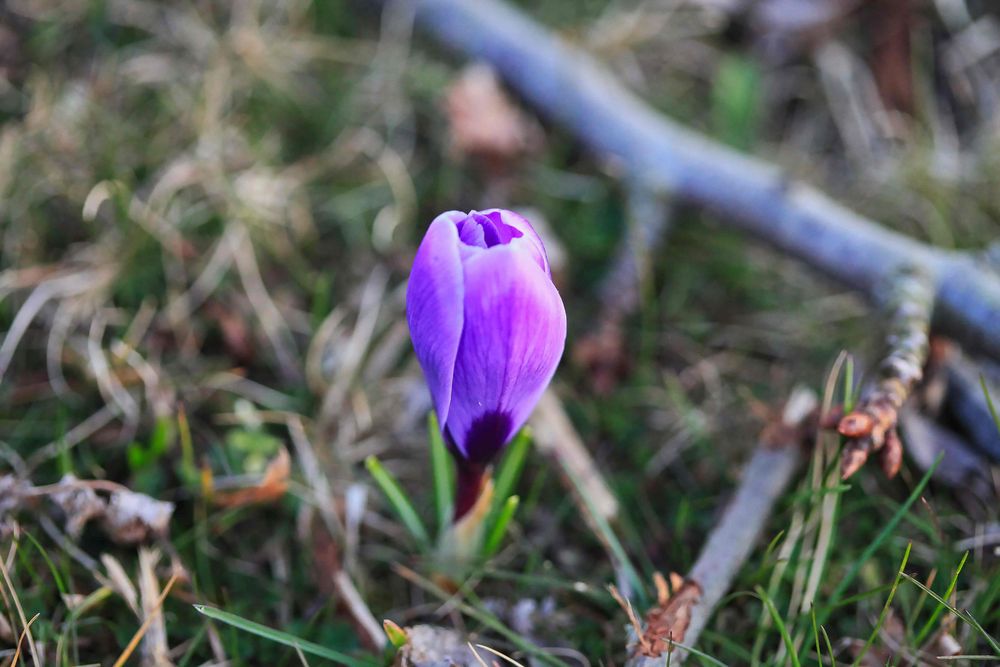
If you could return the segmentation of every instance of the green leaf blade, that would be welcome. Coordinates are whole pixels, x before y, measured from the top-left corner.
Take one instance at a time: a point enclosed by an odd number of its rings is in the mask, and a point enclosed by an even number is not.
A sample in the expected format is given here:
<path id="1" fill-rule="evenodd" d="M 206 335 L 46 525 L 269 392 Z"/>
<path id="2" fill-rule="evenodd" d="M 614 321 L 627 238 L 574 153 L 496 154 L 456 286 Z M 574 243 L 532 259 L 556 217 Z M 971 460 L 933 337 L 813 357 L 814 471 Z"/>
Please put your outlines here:
<path id="1" fill-rule="evenodd" d="M 249 633 L 302 651 L 323 658 L 351 667 L 374 667 L 380 663 L 372 659 L 358 658 L 294 636 L 279 630 L 249 620 L 227 611 L 205 605 L 195 604 L 194 609 L 203 615 Z"/>
<path id="2" fill-rule="evenodd" d="M 396 479 L 389 473 L 375 456 L 369 456 L 365 462 L 366 467 L 407 529 L 422 548 L 429 548 L 430 544 L 429 536 L 415 509 Z"/>
<path id="3" fill-rule="evenodd" d="M 483 557 L 487 559 L 493 556 L 499 548 L 506 534 L 508 526 L 514 515 L 519 504 L 519 496 L 514 495 L 509 497 L 498 512 L 497 517 L 490 530 L 484 544 L 482 553 Z"/>
<path id="4" fill-rule="evenodd" d="M 443 534 L 450 525 L 453 512 L 453 501 L 455 490 L 454 472 L 451 462 L 441 431 L 436 413 L 432 410 L 428 416 L 427 430 L 430 445 L 437 526 L 439 534 Z"/>

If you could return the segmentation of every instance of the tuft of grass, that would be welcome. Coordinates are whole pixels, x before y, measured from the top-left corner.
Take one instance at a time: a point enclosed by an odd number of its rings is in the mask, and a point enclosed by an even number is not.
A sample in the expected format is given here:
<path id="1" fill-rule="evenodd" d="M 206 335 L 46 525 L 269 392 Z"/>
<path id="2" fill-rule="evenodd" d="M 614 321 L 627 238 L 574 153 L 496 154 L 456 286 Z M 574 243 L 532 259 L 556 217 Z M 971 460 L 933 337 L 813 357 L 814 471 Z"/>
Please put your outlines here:
<path id="1" fill-rule="evenodd" d="M 914 642 L 918 646 L 922 646 L 924 642 L 933 630 L 941 613 L 944 611 L 945 607 L 939 604 L 934 610 L 931 615 L 916 636 Z M 965 565 L 969 555 L 969 551 L 966 551 L 956 569 L 943 596 L 944 600 L 950 598 L 957 585 L 958 579 Z"/>
<path id="2" fill-rule="evenodd" d="M 836 587 L 829 597 L 819 616 L 819 623 L 823 625 L 838 604 L 846 591 L 852 585 L 862 568 L 872 557 L 885 541 L 891 536 L 910 508 L 924 490 L 942 459 L 941 453 L 918 482 L 907 498 L 884 526 L 874 539 L 863 551 L 844 575 L 840 578 Z"/>
<path id="3" fill-rule="evenodd" d="M 968 610 L 961 610 L 953 606 L 943 598 L 910 575 L 903 574 L 902 576 L 937 601 L 941 606 L 972 627 L 976 632 L 982 636 L 993 651 L 995 657 L 1000 658 L 1000 642 L 988 632 L 982 626 Z"/>

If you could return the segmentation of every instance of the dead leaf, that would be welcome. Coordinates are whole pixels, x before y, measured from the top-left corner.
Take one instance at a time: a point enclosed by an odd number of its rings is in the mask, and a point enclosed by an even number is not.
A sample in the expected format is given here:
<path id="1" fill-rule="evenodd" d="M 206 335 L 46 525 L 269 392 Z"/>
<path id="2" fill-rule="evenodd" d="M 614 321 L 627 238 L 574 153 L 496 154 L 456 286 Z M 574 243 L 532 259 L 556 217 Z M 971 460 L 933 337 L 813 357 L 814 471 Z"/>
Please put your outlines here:
<path id="1" fill-rule="evenodd" d="M 112 494 L 103 518 L 102 524 L 110 537 L 117 542 L 125 544 L 138 543 L 153 537 L 165 537 L 169 529 L 169 523 L 175 506 L 172 502 L 160 501 L 143 494 L 122 490 Z"/>
<path id="2" fill-rule="evenodd" d="M 113 590 L 122 598 L 137 617 L 140 617 L 140 612 L 138 604 L 138 595 L 134 586 L 126 573 L 124 568 L 119 561 L 109 554 L 105 553 L 100 558 L 105 567 L 108 577 L 108 585 Z"/>
<path id="3" fill-rule="evenodd" d="M 493 69 L 483 64 L 475 64 L 465 68 L 447 92 L 446 107 L 449 123 L 452 150 L 458 154 L 483 159 L 496 168 L 501 168 L 514 159 L 530 150 L 537 141 L 535 132 L 522 112 L 508 100 Z"/>
<path id="4" fill-rule="evenodd" d="M 291 460 L 287 450 L 283 446 L 276 456 L 268 465 L 260 482 L 255 486 L 228 492 L 220 492 L 216 491 L 212 499 L 213 503 L 225 507 L 239 507 L 251 504 L 268 503 L 277 501 L 284 496 L 287 491 L 291 470 Z"/>
<path id="5" fill-rule="evenodd" d="M 75 476 L 67 473 L 58 484 L 59 488 L 51 493 L 49 497 L 64 512 L 66 525 L 66 532 L 75 539 L 79 538 L 87 522 L 93 519 L 102 517 L 106 511 L 107 503 L 91 488 L 81 484 Z"/>
<path id="6" fill-rule="evenodd" d="M 684 581 L 680 586 L 674 589 L 674 594 L 665 600 L 661 599 L 657 605 L 648 611 L 645 617 L 645 628 L 643 634 L 639 639 L 639 650 L 648 657 L 660 656 L 672 648 L 670 642 L 683 642 L 691 617 L 691 609 L 701 596 L 702 589 L 695 581 Z"/>
<path id="7" fill-rule="evenodd" d="M 165 537 L 174 508 L 173 503 L 157 500 L 141 493 L 135 493 L 116 483 L 102 480 L 81 480 L 67 474 L 57 484 L 35 487 L 31 483 L 8 476 L 0 476 L 0 516 L 6 516 L 22 509 L 29 500 L 47 496 L 66 516 L 66 531 L 74 538 L 79 537 L 86 523 L 94 519 L 100 520 L 105 532 L 114 540 L 121 543 L 133 543 L 152 537 Z M 96 491 L 108 492 L 109 500 L 105 500 Z"/>
<path id="8" fill-rule="evenodd" d="M 625 600 L 614 586 L 609 587 L 612 596 L 627 613 L 632 629 L 630 633 L 629 650 L 631 655 L 640 655 L 647 658 L 661 659 L 674 648 L 674 643 L 683 643 L 691 618 L 691 609 L 700 600 L 702 593 L 701 585 L 692 580 L 686 580 L 678 573 L 670 573 L 669 584 L 663 574 L 655 573 L 654 582 L 657 593 L 657 602 L 645 615 L 644 622 L 640 623 L 631 604 Z"/>

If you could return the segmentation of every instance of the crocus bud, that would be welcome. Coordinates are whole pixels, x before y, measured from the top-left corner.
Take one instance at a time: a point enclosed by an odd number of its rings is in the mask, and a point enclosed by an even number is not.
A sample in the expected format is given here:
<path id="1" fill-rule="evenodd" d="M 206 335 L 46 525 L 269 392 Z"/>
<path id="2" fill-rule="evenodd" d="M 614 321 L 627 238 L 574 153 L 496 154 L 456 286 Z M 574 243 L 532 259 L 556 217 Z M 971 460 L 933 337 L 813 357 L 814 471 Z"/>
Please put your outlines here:
<path id="1" fill-rule="evenodd" d="M 552 377 L 565 347 L 566 317 L 564 306 L 551 278 L 547 257 L 540 239 L 526 219 L 510 211 L 493 209 L 469 214 L 453 211 L 438 216 L 431 224 L 416 254 L 407 289 L 407 318 L 415 351 L 428 383 L 443 435 L 458 463 L 457 519 L 475 502 L 483 471 L 525 422 Z"/>

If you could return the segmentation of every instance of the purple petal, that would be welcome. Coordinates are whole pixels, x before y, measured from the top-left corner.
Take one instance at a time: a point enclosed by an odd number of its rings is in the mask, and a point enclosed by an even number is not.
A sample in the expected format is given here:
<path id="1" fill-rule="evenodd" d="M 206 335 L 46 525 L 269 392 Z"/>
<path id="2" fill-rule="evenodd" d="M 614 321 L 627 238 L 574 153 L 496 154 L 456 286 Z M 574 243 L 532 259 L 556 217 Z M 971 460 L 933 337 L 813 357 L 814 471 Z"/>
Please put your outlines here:
<path id="1" fill-rule="evenodd" d="M 528 246 L 512 244 L 496 246 L 464 261 L 465 304 L 463 329 L 456 359 L 451 404 L 447 420 L 447 430 L 459 451 L 472 461 L 489 462 L 524 423 L 552 377 L 563 351 L 566 333 L 566 314 L 558 292 Z"/>
<path id="2" fill-rule="evenodd" d="M 438 216 L 431 224 L 416 254 L 407 287 L 406 302 L 406 315 L 415 352 L 426 378 L 440 422 L 444 424 L 449 416 L 454 368 L 463 326 L 463 274 L 456 221 L 465 217 L 464 213 L 452 211 Z"/>
<path id="3" fill-rule="evenodd" d="M 520 233 L 519 237 L 511 238 L 510 243 L 516 246 L 527 246 L 540 267 L 550 276 L 551 272 L 544 246 L 541 239 L 528 220 L 521 215 L 505 209 L 489 209 L 479 213 L 506 227 L 512 228 Z"/>

